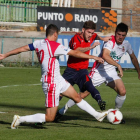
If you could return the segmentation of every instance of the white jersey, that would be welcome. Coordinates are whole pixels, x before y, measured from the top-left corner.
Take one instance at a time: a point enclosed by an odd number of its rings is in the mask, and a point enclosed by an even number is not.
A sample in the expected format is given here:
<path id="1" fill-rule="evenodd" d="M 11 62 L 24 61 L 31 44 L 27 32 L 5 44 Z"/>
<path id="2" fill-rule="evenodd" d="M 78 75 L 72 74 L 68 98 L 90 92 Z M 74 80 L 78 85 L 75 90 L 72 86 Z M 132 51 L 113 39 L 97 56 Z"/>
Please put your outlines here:
<path id="1" fill-rule="evenodd" d="M 59 63 L 56 57 L 61 55 L 65 55 L 72 49 L 69 49 L 58 43 L 54 41 L 50 41 L 47 39 L 43 39 L 45 40 L 36 40 L 36 41 L 32 43 L 34 44 L 29 44 L 30 50 L 35 50 L 38 57 L 39 61 L 41 65 L 42 81 L 43 82 L 51 84 L 56 82 L 56 81 L 58 82 L 60 78 L 58 77 L 61 75 L 60 72 Z"/>
<path id="2" fill-rule="evenodd" d="M 121 58 L 125 53 L 126 51 L 130 56 L 133 52 L 133 51 L 129 42 L 125 40 L 123 42 L 121 45 L 116 44 L 115 39 L 114 35 L 113 37 L 112 35 L 112 40 L 105 43 L 104 43 L 102 51 L 103 49 L 105 48 L 109 50 L 110 51 L 110 55 L 114 61 L 119 62 L 119 61 Z M 93 76 L 94 72 L 98 71 L 102 72 L 100 71 L 109 71 L 116 68 L 115 67 L 115 66 L 110 64 L 105 61 L 104 64 L 99 63 L 96 61 L 95 61 L 92 68 L 90 73 L 89 76 L 92 77 L 92 74 Z M 102 53 L 103 51 L 101 53 L 99 56 L 102 57 Z"/>

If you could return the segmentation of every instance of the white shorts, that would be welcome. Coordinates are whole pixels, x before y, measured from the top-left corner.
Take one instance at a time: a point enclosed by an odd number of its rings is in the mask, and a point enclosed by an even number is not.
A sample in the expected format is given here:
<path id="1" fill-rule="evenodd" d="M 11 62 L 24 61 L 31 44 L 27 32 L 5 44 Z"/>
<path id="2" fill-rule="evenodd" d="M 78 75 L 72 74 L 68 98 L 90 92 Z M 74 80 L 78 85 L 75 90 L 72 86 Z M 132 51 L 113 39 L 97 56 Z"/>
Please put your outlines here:
<path id="1" fill-rule="evenodd" d="M 91 78 L 92 82 L 94 86 L 99 86 L 103 83 L 107 84 L 106 85 L 111 82 L 117 79 L 121 79 L 118 75 L 115 69 L 113 69 L 107 72 L 105 71 L 95 71 L 95 72 Z"/>
<path id="2" fill-rule="evenodd" d="M 60 75 L 59 81 L 56 82 L 51 84 L 46 83 L 42 83 L 43 92 L 44 92 L 46 98 L 45 102 L 45 106 L 48 107 L 55 107 L 59 105 L 59 97 L 60 93 L 62 93 L 68 89 L 70 85 L 70 83 L 69 83 L 61 76 Z"/>

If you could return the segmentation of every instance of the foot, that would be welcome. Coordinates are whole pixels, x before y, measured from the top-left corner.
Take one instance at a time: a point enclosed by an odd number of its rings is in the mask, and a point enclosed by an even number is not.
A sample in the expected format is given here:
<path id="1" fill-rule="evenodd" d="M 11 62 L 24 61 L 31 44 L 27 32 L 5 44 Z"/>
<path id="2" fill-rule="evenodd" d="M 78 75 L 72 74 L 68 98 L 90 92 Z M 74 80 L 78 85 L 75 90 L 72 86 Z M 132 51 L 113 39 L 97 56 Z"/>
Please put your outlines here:
<path id="1" fill-rule="evenodd" d="M 99 111 L 99 114 L 97 118 L 96 119 L 100 122 L 104 121 L 103 120 L 107 115 L 109 111 L 105 111 L 100 113 Z"/>
<path id="2" fill-rule="evenodd" d="M 105 110 L 106 102 L 104 101 L 99 101 L 98 104 L 99 106 L 102 111 Z"/>
<path id="3" fill-rule="evenodd" d="M 60 114 L 59 111 L 56 113 L 56 116 L 53 122 L 58 122 L 58 121 L 63 115 Z"/>
<path id="4" fill-rule="evenodd" d="M 20 116 L 16 115 L 14 115 L 12 124 L 11 125 L 11 129 L 17 129 L 17 125 L 18 127 L 20 125 L 19 118 L 20 120 Z"/>
<path id="5" fill-rule="evenodd" d="M 123 118 L 120 123 L 121 124 L 125 124 L 125 120 Z"/>

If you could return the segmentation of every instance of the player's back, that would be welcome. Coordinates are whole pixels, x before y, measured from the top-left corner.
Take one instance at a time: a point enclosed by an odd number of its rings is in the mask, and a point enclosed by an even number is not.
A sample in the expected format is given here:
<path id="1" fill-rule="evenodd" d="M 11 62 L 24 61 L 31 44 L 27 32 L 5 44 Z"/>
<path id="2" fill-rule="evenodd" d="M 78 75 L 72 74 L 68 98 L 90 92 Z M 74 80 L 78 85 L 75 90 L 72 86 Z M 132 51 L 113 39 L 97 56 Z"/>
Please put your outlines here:
<path id="1" fill-rule="evenodd" d="M 38 40 L 34 42 L 35 50 L 39 61 L 41 65 L 41 67 L 42 77 L 43 81 L 48 82 L 53 82 L 58 79 L 58 75 L 60 75 L 60 71 L 59 64 L 58 60 L 57 60 L 55 55 L 54 55 L 56 50 L 60 44 L 54 41 L 50 41 L 47 39 L 43 39 L 45 40 Z"/>

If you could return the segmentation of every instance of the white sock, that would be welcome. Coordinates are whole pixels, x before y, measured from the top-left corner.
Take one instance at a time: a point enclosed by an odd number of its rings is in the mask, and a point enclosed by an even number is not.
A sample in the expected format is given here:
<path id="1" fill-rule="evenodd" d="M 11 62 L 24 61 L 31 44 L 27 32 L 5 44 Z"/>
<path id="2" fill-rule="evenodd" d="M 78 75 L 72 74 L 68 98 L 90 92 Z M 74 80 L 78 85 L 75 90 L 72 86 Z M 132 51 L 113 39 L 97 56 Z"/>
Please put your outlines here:
<path id="1" fill-rule="evenodd" d="M 45 114 L 40 113 L 36 113 L 38 114 L 24 116 L 21 116 L 19 120 L 21 124 L 22 123 L 24 122 L 33 123 L 39 123 L 46 122 L 45 118 Z"/>
<path id="2" fill-rule="evenodd" d="M 61 115 L 64 115 L 68 109 L 69 108 L 73 106 L 74 104 L 75 106 L 75 102 L 71 99 L 70 98 L 63 108 L 60 109 L 59 112 Z"/>
<path id="3" fill-rule="evenodd" d="M 66 103 L 68 107 L 68 108 L 73 107 L 71 106 L 75 105 L 75 103 L 72 99 L 68 99 L 70 100 Z"/>
<path id="4" fill-rule="evenodd" d="M 81 109 L 85 111 L 91 115 L 96 118 L 99 116 L 99 112 L 98 112 L 92 107 L 84 100 L 82 98 L 82 101 L 78 103 L 75 104 Z"/>
<path id="5" fill-rule="evenodd" d="M 122 96 L 118 94 L 115 100 L 115 108 L 116 108 L 120 109 L 122 106 L 126 98 L 126 94 L 125 96 Z"/>

